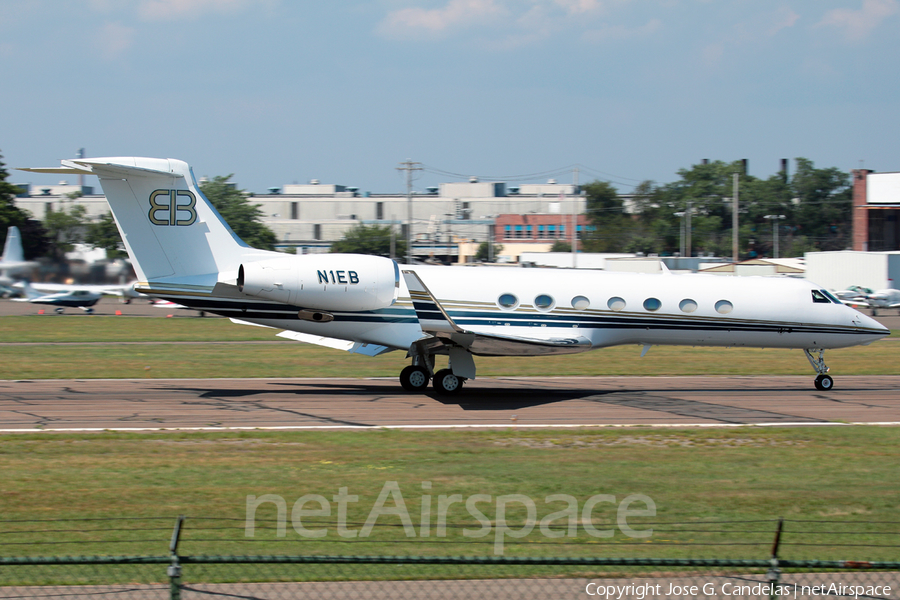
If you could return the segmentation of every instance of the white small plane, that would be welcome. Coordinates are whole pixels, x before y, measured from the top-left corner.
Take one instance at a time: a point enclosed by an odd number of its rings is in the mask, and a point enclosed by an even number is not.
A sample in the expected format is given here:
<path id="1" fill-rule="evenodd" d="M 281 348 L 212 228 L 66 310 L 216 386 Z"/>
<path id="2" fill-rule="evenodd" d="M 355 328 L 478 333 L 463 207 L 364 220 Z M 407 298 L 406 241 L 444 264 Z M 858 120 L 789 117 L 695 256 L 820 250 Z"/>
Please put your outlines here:
<path id="1" fill-rule="evenodd" d="M 66 292 L 83 291 L 87 291 L 91 293 L 101 295 L 118 296 L 122 302 L 129 303 L 133 299 L 143 297 L 149 299 L 146 295 L 138 293 L 134 289 L 134 282 L 123 284 L 84 284 L 82 285 L 76 284 L 37 283 L 33 282 L 29 285 L 35 290 L 47 294 L 54 294 Z"/>
<path id="2" fill-rule="evenodd" d="M 833 293 L 846 304 L 854 307 L 859 306 L 869 307 L 876 311 L 879 309 L 900 308 L 900 290 L 892 288 L 881 289 L 873 291 L 872 289 L 855 286 L 851 286 L 847 289 Z"/>
<path id="3" fill-rule="evenodd" d="M 80 308 L 90 315 L 94 312 L 93 306 L 102 298 L 102 294 L 82 289 L 75 289 L 49 294 L 43 294 L 34 289 L 28 282 L 18 282 L 12 287 L 21 289 L 26 297 L 14 299 L 13 301 L 27 302 L 38 304 L 54 306 L 57 313 L 62 314 L 65 308 Z"/>
<path id="4" fill-rule="evenodd" d="M 629 343 L 643 346 L 643 356 L 652 345 L 776 347 L 802 349 L 817 374 L 815 386 L 824 391 L 834 386 L 824 361 L 824 350 L 870 343 L 889 334 L 889 330 L 811 283 L 792 279 L 661 274 L 657 275 L 596 271 L 418 266 L 400 267 L 388 258 L 349 254 L 290 255 L 250 248 L 237 237 L 201 192 L 188 163 L 173 159 L 122 157 L 63 160 L 61 167 L 25 170 L 44 173 L 98 175 L 139 279 L 136 290 L 193 308 L 230 317 L 235 321 L 281 329 L 284 337 L 374 356 L 392 350 L 406 351 L 412 363 L 400 373 L 400 384 L 409 391 L 422 391 L 432 382 L 438 393 L 453 394 L 476 375 L 475 356 L 526 356 L 575 353 Z M 449 367 L 435 371 L 435 355 L 449 355 Z"/>
<path id="5" fill-rule="evenodd" d="M 869 294 L 867 298 L 869 305 L 875 308 L 900 308 L 900 290 L 891 288 L 886 289 L 877 290 L 871 294 Z"/>

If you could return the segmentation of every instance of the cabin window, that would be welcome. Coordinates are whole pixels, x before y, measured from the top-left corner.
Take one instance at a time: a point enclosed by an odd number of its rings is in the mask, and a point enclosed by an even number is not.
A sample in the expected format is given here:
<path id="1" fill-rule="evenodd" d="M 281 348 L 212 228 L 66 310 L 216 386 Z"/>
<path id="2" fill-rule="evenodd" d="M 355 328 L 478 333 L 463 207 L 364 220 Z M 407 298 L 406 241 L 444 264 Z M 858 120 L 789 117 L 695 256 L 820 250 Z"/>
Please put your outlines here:
<path id="1" fill-rule="evenodd" d="M 579 296 L 574 297 L 571 302 L 573 308 L 580 310 L 586 309 L 590 306 L 590 302 L 588 298 L 584 296 Z"/>
<path id="2" fill-rule="evenodd" d="M 683 299 L 679 304 L 680 310 L 686 313 L 691 313 L 697 310 L 698 306 L 697 302 L 692 299 Z"/>
<path id="3" fill-rule="evenodd" d="M 536 297 L 534 301 L 535 307 L 541 310 L 548 310 L 552 308 L 554 304 L 554 300 L 550 295 L 543 294 Z"/>
<path id="4" fill-rule="evenodd" d="M 725 300 L 721 300 L 715 303 L 715 307 L 716 311 L 721 314 L 729 314 L 733 309 L 733 304 L 729 301 Z"/>
<path id="5" fill-rule="evenodd" d="M 609 299 L 607 304 L 610 309 L 614 311 L 619 311 L 623 310 L 626 306 L 625 300 L 620 297 L 613 297 Z"/>
<path id="6" fill-rule="evenodd" d="M 648 298 L 643 302 L 643 306 L 645 310 L 652 311 L 658 311 L 661 307 L 661 301 L 655 298 Z"/>
<path id="7" fill-rule="evenodd" d="M 506 293 L 501 295 L 498 299 L 498 304 L 501 308 L 508 309 L 514 309 L 518 304 L 518 300 L 516 296 L 512 294 Z"/>
<path id="8" fill-rule="evenodd" d="M 822 291 L 816 290 L 811 290 L 813 303 L 831 303 L 827 296 L 822 293 Z"/>

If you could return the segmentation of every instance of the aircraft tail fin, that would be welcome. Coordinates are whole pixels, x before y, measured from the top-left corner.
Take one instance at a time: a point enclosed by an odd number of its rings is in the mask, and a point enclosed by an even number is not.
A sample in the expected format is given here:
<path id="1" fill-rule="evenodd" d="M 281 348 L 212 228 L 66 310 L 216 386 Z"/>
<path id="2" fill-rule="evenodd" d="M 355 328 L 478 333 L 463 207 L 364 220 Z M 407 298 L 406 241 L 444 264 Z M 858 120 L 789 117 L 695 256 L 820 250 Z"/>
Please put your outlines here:
<path id="1" fill-rule="evenodd" d="M 130 157 L 62 160 L 62 168 L 36 169 L 22 169 L 37 172 L 97 174 L 140 281 L 149 283 L 165 281 L 178 286 L 196 286 L 197 291 L 210 290 L 218 280 L 235 279 L 240 264 L 248 260 L 256 260 L 276 253 L 253 249 L 242 242 L 201 192 L 188 163 L 179 160 Z"/>
<path id="2" fill-rule="evenodd" d="M 29 280 L 25 280 L 21 282 L 14 285 L 14 287 L 17 287 L 21 289 L 25 300 L 32 300 L 43 296 L 43 294 L 34 289 L 30 284 Z"/>
<path id="3" fill-rule="evenodd" d="M 24 255 L 21 237 L 19 230 L 16 226 L 9 226 L 2 257 L 0 262 L 5 263 L 9 263 L 24 262 Z"/>

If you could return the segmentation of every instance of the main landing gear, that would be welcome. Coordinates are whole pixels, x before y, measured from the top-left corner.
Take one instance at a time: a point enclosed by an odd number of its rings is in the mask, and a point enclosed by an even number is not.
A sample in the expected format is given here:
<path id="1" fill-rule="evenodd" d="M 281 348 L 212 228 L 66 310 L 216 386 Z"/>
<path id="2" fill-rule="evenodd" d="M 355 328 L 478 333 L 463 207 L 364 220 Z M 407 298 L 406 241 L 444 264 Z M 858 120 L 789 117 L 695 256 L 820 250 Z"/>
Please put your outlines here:
<path id="1" fill-rule="evenodd" d="M 832 377 L 826 373 L 830 370 L 824 363 L 824 349 L 805 349 L 804 351 L 807 358 L 818 374 L 814 383 L 816 389 L 822 391 L 829 391 L 833 389 L 834 383 Z M 813 357 L 812 352 L 818 352 L 818 358 Z"/>
<path id="2" fill-rule="evenodd" d="M 401 385 L 408 392 L 422 392 L 426 390 L 430 380 L 436 393 L 443 395 L 453 395 L 461 391 L 466 378 L 454 374 L 451 368 L 441 369 L 434 373 L 434 354 L 421 353 L 414 348 L 410 350 L 413 360 L 413 364 L 404 368 L 401 372 L 399 377 Z"/>

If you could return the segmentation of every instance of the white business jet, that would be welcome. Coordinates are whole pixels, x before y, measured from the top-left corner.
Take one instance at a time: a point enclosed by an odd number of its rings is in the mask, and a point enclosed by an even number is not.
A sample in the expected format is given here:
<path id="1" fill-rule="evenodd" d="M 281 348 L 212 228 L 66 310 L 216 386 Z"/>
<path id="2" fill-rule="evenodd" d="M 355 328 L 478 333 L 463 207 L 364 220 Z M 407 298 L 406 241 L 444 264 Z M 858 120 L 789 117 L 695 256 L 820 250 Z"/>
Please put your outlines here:
<path id="1" fill-rule="evenodd" d="M 590 271 L 418 266 L 401 268 L 388 258 L 351 254 L 289 255 L 249 248 L 233 232 L 200 191 L 189 165 L 179 160 L 143 158 L 95 158 L 62 161 L 62 167 L 27 171 L 98 175 L 139 278 L 136 290 L 245 323 L 283 329 L 282 336 L 371 356 L 395 350 L 407 351 L 412 363 L 399 374 L 402 387 L 421 392 L 432 382 L 438 393 L 453 394 L 476 375 L 474 356 L 515 356 L 575 353 L 623 344 L 643 345 L 643 356 L 652 345 L 731 346 L 794 348 L 803 350 L 815 370 L 817 389 L 830 390 L 834 384 L 824 360 L 824 350 L 870 343 L 889 334 L 887 329 L 810 283 L 791 279 L 662 274 L 658 275 Z M 449 355 L 449 367 L 434 372 L 435 355 Z"/>

